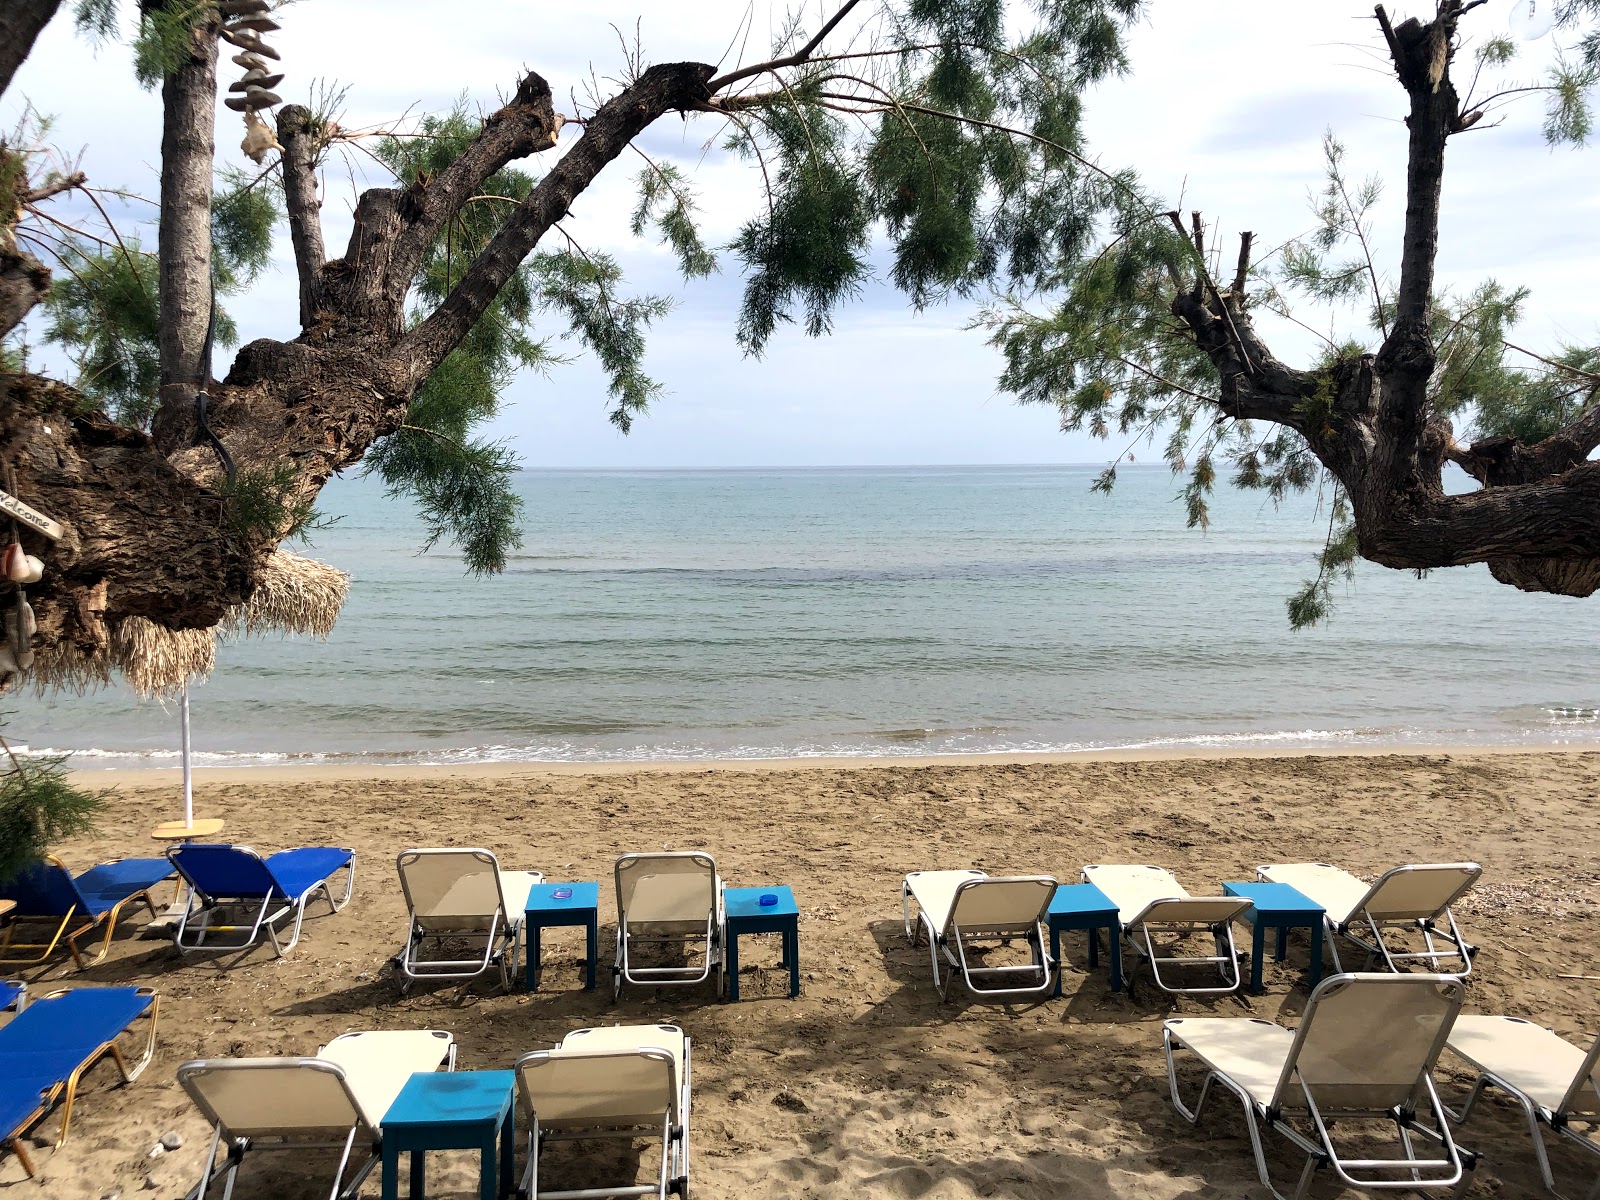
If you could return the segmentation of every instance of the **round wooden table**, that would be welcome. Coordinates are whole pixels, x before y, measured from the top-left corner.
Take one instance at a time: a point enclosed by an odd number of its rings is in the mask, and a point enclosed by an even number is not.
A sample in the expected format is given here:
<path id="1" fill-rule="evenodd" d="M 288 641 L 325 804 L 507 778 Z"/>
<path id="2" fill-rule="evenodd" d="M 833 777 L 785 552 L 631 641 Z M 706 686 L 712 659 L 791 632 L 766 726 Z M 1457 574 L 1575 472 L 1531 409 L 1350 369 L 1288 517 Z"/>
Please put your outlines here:
<path id="1" fill-rule="evenodd" d="M 152 840 L 177 844 L 205 838 L 213 838 L 223 830 L 225 823 L 222 818 L 198 818 L 186 824 L 182 819 L 159 823 L 151 832 Z M 164 913 L 150 923 L 150 928 L 158 932 L 164 932 L 177 923 L 188 909 L 192 898 L 186 882 L 180 882 L 177 888 L 174 901 Z"/>
<path id="2" fill-rule="evenodd" d="M 0 899 L 0 920 L 2 920 L 14 910 L 15 906 L 15 901 L 8 899 Z"/>
<path id="3" fill-rule="evenodd" d="M 225 823 L 222 818 L 197 818 L 191 824 L 180 820 L 168 821 L 157 825 L 150 834 L 153 840 L 172 842 L 184 842 L 217 835 L 223 830 Z"/>

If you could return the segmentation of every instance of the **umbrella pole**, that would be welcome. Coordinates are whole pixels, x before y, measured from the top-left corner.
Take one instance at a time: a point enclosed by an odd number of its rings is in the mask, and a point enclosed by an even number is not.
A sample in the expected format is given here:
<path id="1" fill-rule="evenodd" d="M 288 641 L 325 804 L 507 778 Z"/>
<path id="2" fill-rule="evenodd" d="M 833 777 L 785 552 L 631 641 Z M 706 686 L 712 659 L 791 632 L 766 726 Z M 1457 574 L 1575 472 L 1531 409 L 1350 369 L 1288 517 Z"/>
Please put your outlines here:
<path id="1" fill-rule="evenodd" d="M 190 713 L 187 680 L 185 680 L 181 697 L 181 747 L 184 812 L 184 827 L 193 827 L 193 811 L 191 765 Z"/>

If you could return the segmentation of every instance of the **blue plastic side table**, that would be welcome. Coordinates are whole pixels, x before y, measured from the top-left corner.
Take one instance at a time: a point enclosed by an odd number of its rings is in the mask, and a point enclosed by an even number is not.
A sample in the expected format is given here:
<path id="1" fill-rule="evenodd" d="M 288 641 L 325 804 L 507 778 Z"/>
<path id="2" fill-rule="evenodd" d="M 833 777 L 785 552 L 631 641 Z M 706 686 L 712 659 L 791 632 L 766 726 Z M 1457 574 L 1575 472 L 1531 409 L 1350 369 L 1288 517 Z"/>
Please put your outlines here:
<path id="1" fill-rule="evenodd" d="M 1266 882 L 1224 882 L 1224 894 L 1251 899 L 1253 907 L 1239 917 L 1253 925 L 1250 990 L 1257 995 L 1263 991 L 1264 936 L 1267 929 L 1276 930 L 1275 959 L 1281 962 L 1286 958 L 1287 931 L 1301 927 L 1309 931 L 1311 943 L 1309 987 L 1314 989 L 1320 981 L 1325 910 L 1290 885 Z"/>
<path id="2" fill-rule="evenodd" d="M 724 889 L 727 944 L 728 1000 L 739 1001 L 738 964 L 738 939 L 740 935 L 774 933 L 783 934 L 783 956 L 780 966 L 787 966 L 790 974 L 789 998 L 797 997 L 801 989 L 798 959 L 798 909 L 790 887 L 786 885 Z M 762 896 L 776 896 L 776 903 L 761 905 Z"/>
<path id="3" fill-rule="evenodd" d="M 529 893 L 524 916 L 527 943 L 525 986 L 529 992 L 537 990 L 541 973 L 541 930 L 546 927 L 582 925 L 586 927 L 585 990 L 594 990 L 598 947 L 598 906 L 599 886 L 597 882 L 535 884 Z"/>
<path id="4" fill-rule="evenodd" d="M 398 1200 L 398 1163 L 400 1152 L 410 1152 L 410 1200 L 424 1200 L 426 1150 L 480 1149 L 480 1200 L 496 1200 L 510 1191 L 514 1183 L 515 1109 L 515 1074 L 512 1070 L 467 1072 L 429 1072 L 413 1074 L 382 1119 L 383 1200 Z"/>
<path id="5" fill-rule="evenodd" d="M 1061 996 L 1060 961 L 1060 934 L 1065 931 L 1088 930 L 1088 963 L 1091 968 L 1098 966 L 1098 944 L 1097 931 L 1102 928 L 1107 929 L 1110 960 L 1110 983 L 1112 992 L 1121 992 L 1123 979 L 1118 909 L 1100 889 L 1091 883 L 1058 885 L 1046 915 L 1052 942 L 1052 956 L 1058 965 L 1055 995 Z"/>

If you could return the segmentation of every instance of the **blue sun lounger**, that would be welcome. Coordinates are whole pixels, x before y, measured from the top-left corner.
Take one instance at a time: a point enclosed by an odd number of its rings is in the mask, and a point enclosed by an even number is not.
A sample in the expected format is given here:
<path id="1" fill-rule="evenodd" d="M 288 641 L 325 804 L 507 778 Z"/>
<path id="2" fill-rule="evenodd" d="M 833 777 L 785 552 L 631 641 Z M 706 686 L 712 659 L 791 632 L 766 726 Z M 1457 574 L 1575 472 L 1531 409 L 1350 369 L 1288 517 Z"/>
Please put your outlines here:
<path id="1" fill-rule="evenodd" d="M 319 891 L 335 913 L 348 902 L 353 891 L 354 851 L 341 848 L 305 847 L 281 851 L 264 858 L 248 846 L 189 844 L 174 847 L 168 854 L 172 864 L 193 890 L 193 898 L 174 932 L 175 944 L 182 954 L 198 949 L 244 949 L 256 944 L 264 931 L 279 957 L 298 944 L 307 903 Z M 214 919 L 219 910 L 236 909 L 243 913 L 242 924 L 216 924 Z M 221 944 L 206 941 L 217 931 L 235 933 L 246 930 L 244 939 Z M 280 944 L 276 925 L 293 914 L 293 929 L 288 944 Z M 343 896 L 335 900 L 330 885 L 331 878 L 342 869 L 347 872 Z"/>
<path id="2" fill-rule="evenodd" d="M 14 1007 L 19 1012 L 26 1007 L 26 984 L 20 981 L 10 981 L 0 980 L 0 1013 Z"/>
<path id="3" fill-rule="evenodd" d="M 66 1140 L 80 1079 L 101 1057 L 111 1057 L 125 1081 L 132 1082 L 145 1068 L 153 1057 L 159 1002 L 154 990 L 144 987 L 76 988 L 37 999 L 0 1030 L 0 1146 L 10 1146 L 30 1178 L 35 1172 L 21 1137 L 61 1100 L 61 1120 L 57 1148 Z M 117 1040 L 144 1016 L 150 1020 L 141 1056 L 131 1067 Z"/>
<path id="4" fill-rule="evenodd" d="M 139 858 L 105 861 L 75 878 L 56 857 L 48 856 L 0 887 L 0 898 L 15 901 L 16 908 L 0 942 L 0 963 L 35 964 L 47 959 L 64 937 L 69 952 L 80 969 L 105 957 L 124 907 L 142 902 L 154 918 L 157 914 L 150 893 L 157 884 L 173 875 L 172 865 L 164 858 Z M 14 940 L 19 927 L 26 924 L 41 924 L 54 929 L 43 942 L 21 942 Z M 104 938 L 94 956 L 86 961 L 78 946 L 78 939 L 104 925 Z"/>

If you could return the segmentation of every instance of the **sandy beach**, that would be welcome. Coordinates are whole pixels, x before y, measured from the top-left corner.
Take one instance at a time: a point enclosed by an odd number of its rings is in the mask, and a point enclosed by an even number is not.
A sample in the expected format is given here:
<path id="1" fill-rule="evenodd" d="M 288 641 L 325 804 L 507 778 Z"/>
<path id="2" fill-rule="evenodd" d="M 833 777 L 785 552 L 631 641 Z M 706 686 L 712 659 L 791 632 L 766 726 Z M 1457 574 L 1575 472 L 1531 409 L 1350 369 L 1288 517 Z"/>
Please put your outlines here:
<path id="1" fill-rule="evenodd" d="M 27 1182 L 15 1157 L 0 1158 L 0 1197 L 181 1196 L 197 1180 L 209 1130 L 173 1080 L 178 1063 L 200 1056 L 306 1054 L 349 1029 L 445 1028 L 458 1038 L 461 1069 L 499 1068 L 583 1025 L 678 1021 L 695 1041 L 691 1190 L 702 1198 L 824 1196 L 907 1198 L 1108 1196 L 1138 1198 L 1261 1196 L 1238 1109 L 1216 1103 L 1198 1130 L 1173 1113 L 1164 1076 L 1159 1023 L 1170 1014 L 1257 1016 L 1294 1024 L 1305 1002 L 1305 943 L 1266 967 L 1266 995 L 1172 1001 L 1146 983 L 1131 997 L 1111 993 L 1104 968 L 1088 971 L 1081 934 L 1066 943 L 1063 998 L 1029 1006 L 938 1001 L 923 948 L 911 949 L 900 931 L 899 879 L 909 870 L 974 867 L 1005 873 L 1048 872 L 1069 883 L 1085 862 L 1151 862 L 1171 868 L 1198 895 L 1270 861 L 1329 860 L 1369 878 L 1398 863 L 1473 859 L 1485 865 L 1484 883 L 1457 912 L 1480 947 L 1467 1008 L 1530 1017 L 1585 1045 L 1595 1035 L 1600 754 L 1551 751 L 1047 761 L 900 761 L 590 769 L 530 768 L 199 772 L 196 812 L 226 819 L 228 837 L 266 851 L 304 844 L 346 845 L 358 852 L 355 899 L 336 916 L 314 906 L 302 944 L 280 961 L 267 950 L 180 960 L 170 944 L 121 934 L 106 961 L 80 974 L 63 961 L 21 974 L 32 986 L 149 983 L 161 991 L 160 1047 L 148 1072 L 124 1089 L 108 1064 L 86 1078 L 66 1147 L 37 1152 L 38 1181 Z M 400 945 L 405 911 L 393 863 L 402 848 L 443 844 L 488 846 L 508 869 L 539 869 L 551 880 L 600 880 L 602 987 L 581 991 L 581 931 L 547 932 L 543 989 L 502 994 L 493 983 L 419 987 L 403 998 L 387 961 Z M 803 995 L 787 1000 L 772 938 L 744 952 L 743 1003 L 718 1004 L 709 987 L 627 991 L 615 1006 L 605 985 L 615 913 L 610 864 L 622 850 L 708 848 L 730 887 L 790 883 L 799 902 Z M 114 789 L 96 835 L 59 848 L 76 871 L 106 857 L 153 854 L 148 829 L 180 804 L 173 772 L 84 774 L 82 781 Z M 1511 1106 L 1495 1098 L 1461 1137 L 1484 1155 L 1473 1196 L 1542 1195 L 1525 1128 Z M 236 1200 L 326 1195 L 333 1157 L 262 1156 L 241 1175 Z M 457 1153 L 430 1155 L 429 1196 L 476 1196 L 476 1159 Z M 548 1175 L 576 1188 L 616 1162 L 560 1146 L 546 1157 Z M 1593 1169 L 1580 1151 L 1556 1148 L 1557 1173 Z M 183 1136 L 180 1150 L 150 1158 L 151 1147 L 168 1130 Z M 1441 1073 L 1449 1097 L 1465 1077 L 1453 1066 Z M 1299 1164 L 1279 1152 L 1280 1179 Z M 50 1117 L 34 1141 L 55 1138 Z"/>

